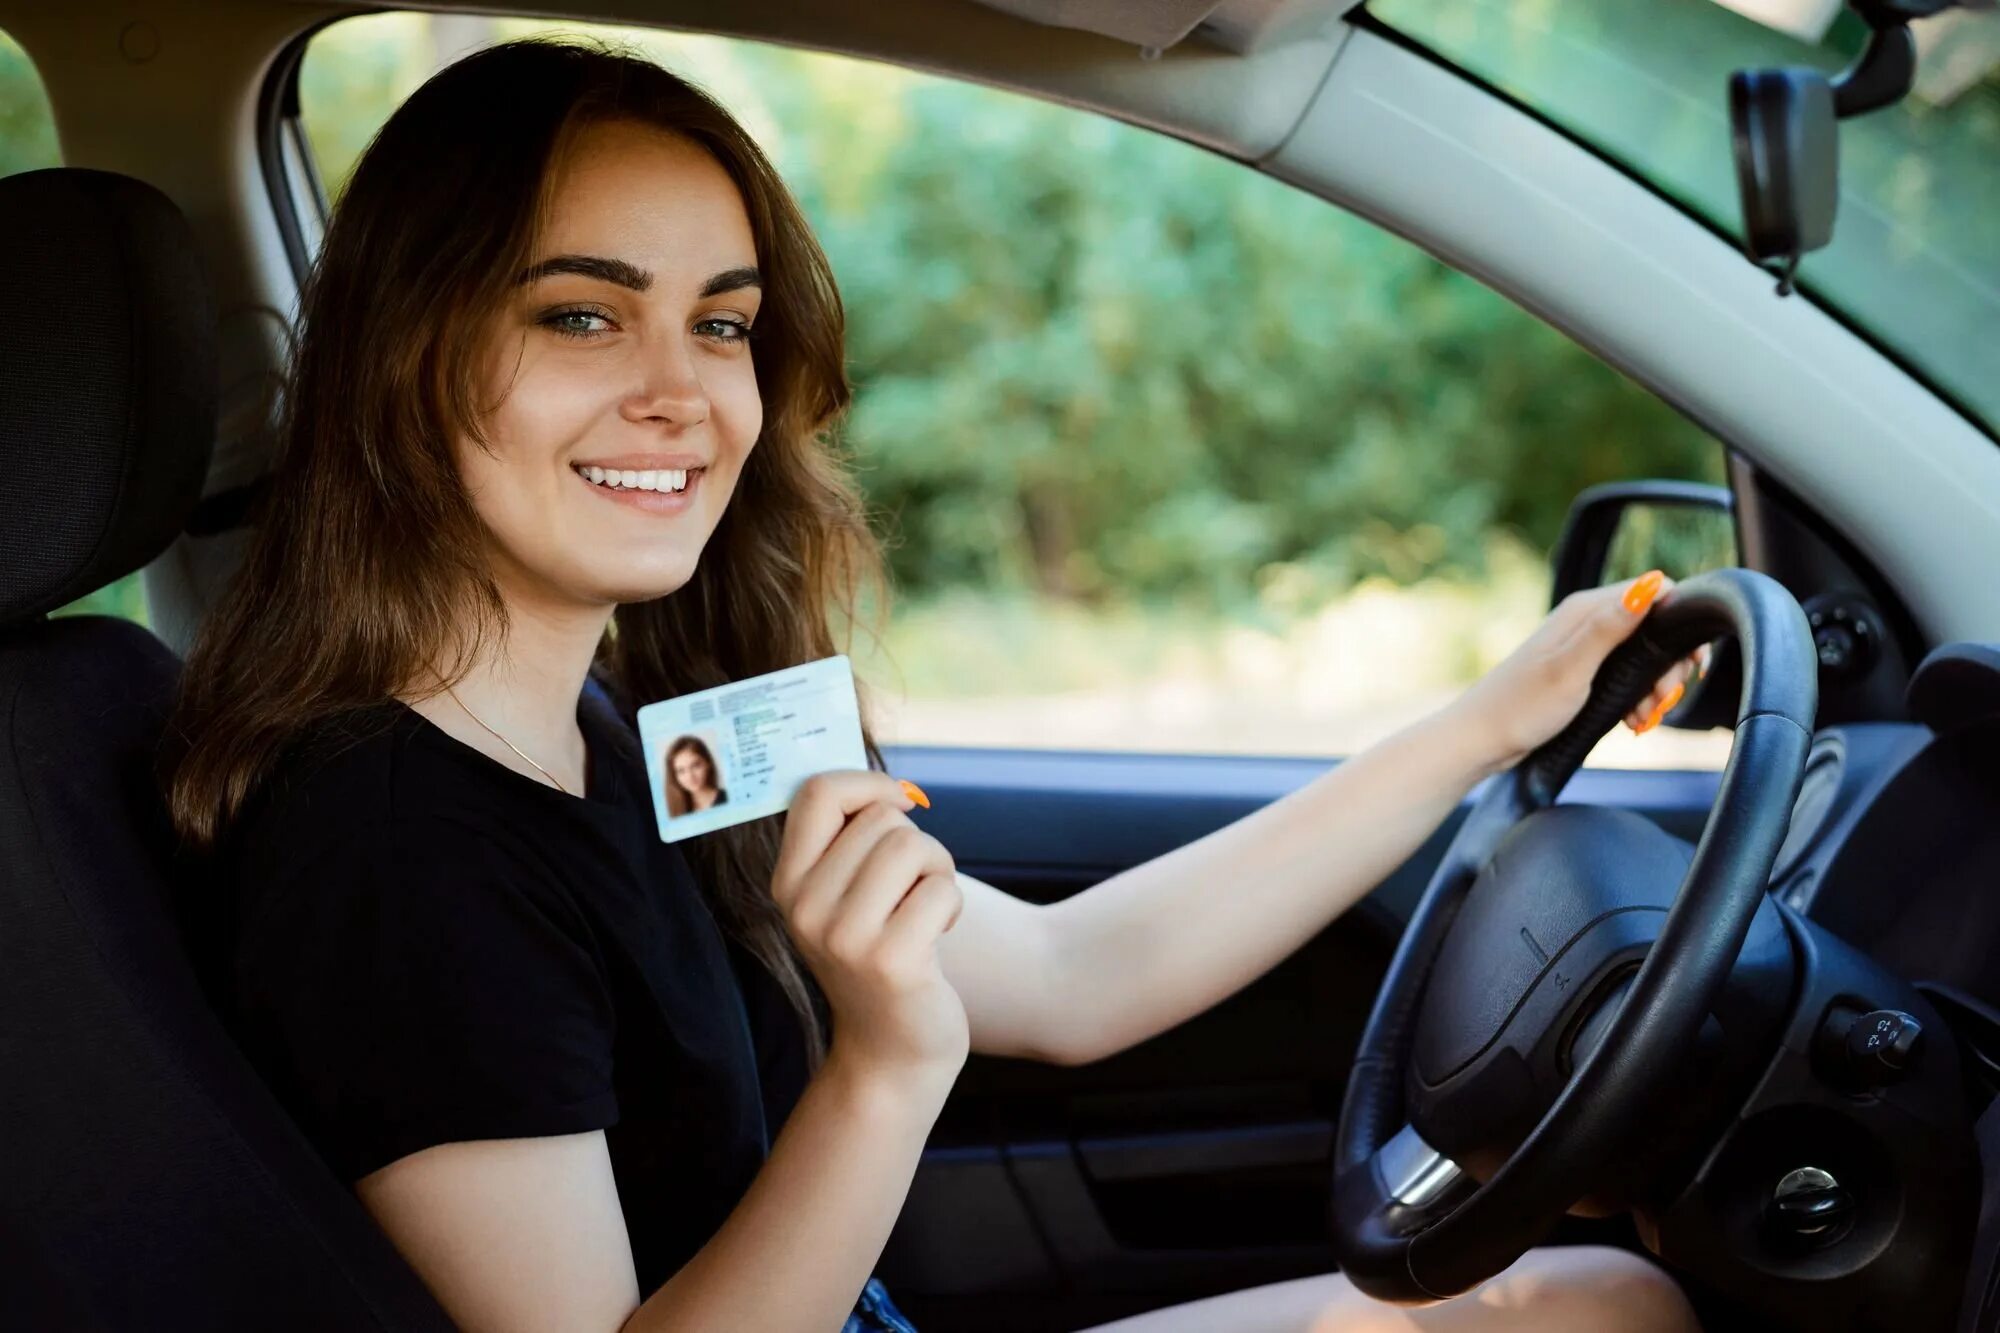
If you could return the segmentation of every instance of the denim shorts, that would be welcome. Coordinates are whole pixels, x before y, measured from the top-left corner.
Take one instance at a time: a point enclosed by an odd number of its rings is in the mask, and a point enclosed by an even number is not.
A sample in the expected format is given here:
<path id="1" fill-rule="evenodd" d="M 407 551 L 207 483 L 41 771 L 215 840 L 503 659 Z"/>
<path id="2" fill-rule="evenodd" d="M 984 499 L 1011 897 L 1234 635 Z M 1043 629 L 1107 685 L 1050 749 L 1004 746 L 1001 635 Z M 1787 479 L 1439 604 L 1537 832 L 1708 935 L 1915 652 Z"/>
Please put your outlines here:
<path id="1" fill-rule="evenodd" d="M 871 1276 L 862 1290 L 853 1312 L 842 1327 L 841 1333 L 917 1333 L 915 1327 L 895 1305 L 881 1281 Z"/>

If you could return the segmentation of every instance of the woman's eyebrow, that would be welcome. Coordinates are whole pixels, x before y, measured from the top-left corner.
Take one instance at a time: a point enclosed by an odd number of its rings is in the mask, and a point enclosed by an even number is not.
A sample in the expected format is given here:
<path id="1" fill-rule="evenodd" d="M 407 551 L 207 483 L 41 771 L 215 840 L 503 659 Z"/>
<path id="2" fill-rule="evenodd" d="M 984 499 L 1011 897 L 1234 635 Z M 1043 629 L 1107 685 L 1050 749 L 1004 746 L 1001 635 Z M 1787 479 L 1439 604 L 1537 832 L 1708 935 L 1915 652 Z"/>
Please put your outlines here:
<path id="1" fill-rule="evenodd" d="M 597 256 L 568 254 L 556 256 L 532 265 L 517 277 L 517 285 L 526 285 L 547 277 L 563 274 L 571 274 L 612 283 L 637 292 L 645 292 L 653 282 L 653 274 L 622 260 Z"/>
<path id="2" fill-rule="evenodd" d="M 705 282 L 698 293 L 702 299 L 749 287 L 762 287 L 761 274 L 756 266 L 740 266 L 716 273 Z"/>

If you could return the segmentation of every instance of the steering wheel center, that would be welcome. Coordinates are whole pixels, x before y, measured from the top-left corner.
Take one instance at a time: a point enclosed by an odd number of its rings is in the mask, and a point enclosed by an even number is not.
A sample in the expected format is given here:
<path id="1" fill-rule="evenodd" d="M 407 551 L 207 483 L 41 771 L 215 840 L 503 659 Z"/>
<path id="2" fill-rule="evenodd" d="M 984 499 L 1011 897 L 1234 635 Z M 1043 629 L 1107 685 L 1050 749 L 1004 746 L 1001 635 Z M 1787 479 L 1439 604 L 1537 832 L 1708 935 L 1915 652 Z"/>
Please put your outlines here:
<path id="1" fill-rule="evenodd" d="M 1467 896 L 1433 968 L 1414 1041 L 1408 1090 L 1410 1117 L 1425 1140 L 1478 1176 L 1489 1174 L 1536 1124 L 1572 1073 L 1571 1045 L 1620 979 L 1641 962 L 1684 878 L 1693 848 L 1630 811 L 1563 805 L 1531 814 L 1506 835 Z"/>
<path id="2" fill-rule="evenodd" d="M 1602 1040 L 1638 969 L 1659 934 L 1691 863 L 1694 848 L 1634 811 L 1568 804 L 1531 813 L 1502 838 L 1453 923 L 1427 987 L 1412 1050 L 1406 1097 L 1411 1122 L 1424 1140 L 1482 1181 L 1498 1170 L 1547 1112 L 1581 1063 Z M 1778 1015 L 1791 956 L 1776 911 L 1760 909 L 1730 975 L 1690 1048 L 1677 1058 L 1690 1082 L 1710 1083 L 1738 1055 L 1730 1035 L 1764 1031 Z M 1615 1194 L 1593 1194 L 1590 1212 L 1615 1206 Z"/>

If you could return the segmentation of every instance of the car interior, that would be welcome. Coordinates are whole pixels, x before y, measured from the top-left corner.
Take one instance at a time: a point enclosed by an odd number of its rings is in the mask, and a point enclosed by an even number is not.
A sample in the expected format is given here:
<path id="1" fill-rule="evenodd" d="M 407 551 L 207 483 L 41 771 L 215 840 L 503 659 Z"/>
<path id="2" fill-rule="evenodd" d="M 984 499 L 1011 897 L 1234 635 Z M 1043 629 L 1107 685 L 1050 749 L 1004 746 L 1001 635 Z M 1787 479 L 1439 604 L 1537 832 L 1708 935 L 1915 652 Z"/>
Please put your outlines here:
<path id="1" fill-rule="evenodd" d="M 1488 782 L 1364 902 L 1240 994 L 1126 1053 L 1075 1068 L 974 1056 L 938 1122 L 879 1271 L 920 1328 L 1062 1330 L 1246 1286 L 1341 1268 L 1374 1295 L 1415 1302 L 1465 1289 L 1541 1242 L 1601 1242 L 1650 1253 L 1683 1283 L 1711 1328 L 2000 1329 L 2000 579 L 2000 366 L 1990 318 L 1951 346 L 1963 373 L 1934 367 L 1812 285 L 1836 194 L 1823 155 L 1861 96 L 1942 2 L 1860 6 L 1879 40 L 1849 80 L 1746 81 L 1736 132 L 1791 163 L 1742 180 L 1758 236 L 1749 243 L 1484 71 L 1347 0 L 536 0 L 533 15 L 709 33 L 854 56 L 1080 108 L 1195 145 L 1407 239 L 1556 328 L 1723 442 L 1724 485 L 1638 478 L 1578 494 L 1551 560 L 1553 597 L 1606 580 L 1629 527 L 1647 513 L 1699 510 L 1727 526 L 1733 557 L 1697 572 L 1607 665 L 1582 716 L 1513 772 Z M 328 208 L 299 119 L 298 66 L 312 35 L 363 9 L 344 0 L 0 0 L 0 28 L 33 58 L 54 113 L 64 165 L 0 178 L 0 880 L 0 1325 L 25 1328 L 450 1328 L 443 1311 L 262 1085 L 202 996 L 199 900 L 181 883 L 151 763 L 181 660 L 254 521 L 290 316 Z M 966 871 L 1026 900 L 1050 903 L 1199 837 L 1309 782 L 1332 758 L 892 744 L 889 767 L 933 794 L 928 824 Z M 1713 643 L 1714 663 L 1668 725 L 1729 731 L 1721 769 L 1584 767 L 1585 755 L 1671 661 Z M 141 569 L 151 629 L 112 616 L 48 614 Z"/>

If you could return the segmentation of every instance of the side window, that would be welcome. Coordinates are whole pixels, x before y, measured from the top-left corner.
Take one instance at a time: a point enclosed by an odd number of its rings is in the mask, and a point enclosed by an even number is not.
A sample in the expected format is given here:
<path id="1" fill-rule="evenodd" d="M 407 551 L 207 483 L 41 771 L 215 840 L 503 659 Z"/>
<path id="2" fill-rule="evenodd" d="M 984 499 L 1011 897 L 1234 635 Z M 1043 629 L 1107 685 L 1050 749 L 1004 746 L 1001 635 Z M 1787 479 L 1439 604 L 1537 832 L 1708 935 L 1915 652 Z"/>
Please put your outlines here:
<path id="1" fill-rule="evenodd" d="M 1721 482 L 1724 458 L 1717 441 L 1548 326 L 1403 240 L 1257 172 L 1157 134 L 1037 100 L 851 59 L 714 38 L 620 29 L 613 34 L 703 85 L 738 113 L 784 172 L 832 259 L 847 304 L 856 405 L 843 433 L 888 543 L 896 597 L 880 643 L 855 645 L 891 743 L 1325 755 L 1353 752 L 1445 701 L 1527 635 L 1547 608 L 1548 552 L 1574 493 L 1597 482 L 1642 476 Z M 314 39 L 301 72 L 302 112 L 322 177 L 335 197 L 356 155 L 395 104 L 440 64 L 477 43 L 556 29 L 533 22 L 387 14 L 340 21 Z M 1658 731 L 1608 738 L 1597 761 L 1622 765 L 1719 765 L 1727 738 Z"/>
<path id="2" fill-rule="evenodd" d="M 0 176 L 61 165 L 61 158 L 52 110 L 40 76 L 25 50 L 4 32 L 0 30 Z M 140 577 L 136 572 L 59 610 L 55 614 L 93 613 L 120 616 L 145 623 L 146 609 Z"/>
<path id="3" fill-rule="evenodd" d="M 0 176 L 60 165 L 60 157 L 52 111 L 38 71 L 25 51 L 5 32 L 0 30 Z"/>

